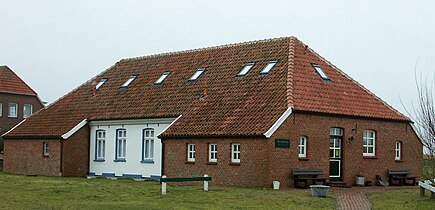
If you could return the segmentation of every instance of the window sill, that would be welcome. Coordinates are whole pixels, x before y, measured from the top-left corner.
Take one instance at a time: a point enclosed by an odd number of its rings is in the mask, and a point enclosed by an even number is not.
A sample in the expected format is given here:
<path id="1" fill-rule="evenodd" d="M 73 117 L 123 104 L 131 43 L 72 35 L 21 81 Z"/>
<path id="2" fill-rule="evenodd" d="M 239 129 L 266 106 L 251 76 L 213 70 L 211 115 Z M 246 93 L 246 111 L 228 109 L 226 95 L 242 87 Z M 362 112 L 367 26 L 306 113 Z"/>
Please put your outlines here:
<path id="1" fill-rule="evenodd" d="M 126 162 L 126 160 L 124 159 L 115 159 L 114 162 Z"/>
<path id="2" fill-rule="evenodd" d="M 19 118 L 16 116 L 8 116 L 8 118 Z"/>
<path id="3" fill-rule="evenodd" d="M 208 162 L 205 164 L 210 165 L 217 165 L 217 162 Z"/>
<path id="4" fill-rule="evenodd" d="M 195 162 L 193 161 L 186 161 L 185 164 L 195 164 Z"/>
<path id="5" fill-rule="evenodd" d="M 378 157 L 376 156 L 363 156 L 363 159 L 378 159 Z"/>
<path id="6" fill-rule="evenodd" d="M 395 162 L 403 162 L 403 160 L 395 160 Z"/>
<path id="7" fill-rule="evenodd" d="M 48 155 L 42 155 L 42 157 L 47 158 L 50 156 Z"/>
<path id="8" fill-rule="evenodd" d="M 301 161 L 307 161 L 310 159 L 306 157 L 299 157 L 298 160 Z"/>
<path id="9" fill-rule="evenodd" d="M 95 159 L 94 162 L 105 162 L 105 160 L 103 159 Z"/>
<path id="10" fill-rule="evenodd" d="M 141 163 L 152 163 L 153 165 L 154 161 L 155 160 L 142 160 Z"/>
<path id="11" fill-rule="evenodd" d="M 240 166 L 240 163 L 232 162 L 230 163 L 229 164 L 229 165 L 238 166 Z"/>

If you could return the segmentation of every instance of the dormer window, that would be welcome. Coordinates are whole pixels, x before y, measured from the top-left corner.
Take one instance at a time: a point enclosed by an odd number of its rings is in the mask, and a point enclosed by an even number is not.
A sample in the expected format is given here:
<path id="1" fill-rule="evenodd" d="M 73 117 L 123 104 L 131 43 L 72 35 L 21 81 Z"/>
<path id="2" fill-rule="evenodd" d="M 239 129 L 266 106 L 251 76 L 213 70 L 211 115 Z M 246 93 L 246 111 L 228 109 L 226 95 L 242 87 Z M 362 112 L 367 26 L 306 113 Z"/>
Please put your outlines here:
<path id="1" fill-rule="evenodd" d="M 137 76 L 135 75 L 131 76 L 121 87 L 127 87 L 135 80 Z"/>
<path id="2" fill-rule="evenodd" d="M 189 80 L 190 81 L 194 81 L 206 71 L 206 68 L 201 68 L 197 70 L 194 74 Z"/>
<path id="3" fill-rule="evenodd" d="M 107 80 L 108 79 L 101 79 L 99 83 L 96 85 L 96 89 L 98 90 Z"/>
<path id="4" fill-rule="evenodd" d="M 170 72 L 164 72 L 161 76 L 154 84 L 157 85 L 161 84 L 165 79 L 169 76 Z"/>
<path id="5" fill-rule="evenodd" d="M 255 64 L 256 63 L 249 63 L 236 75 L 239 76 L 245 76 L 252 68 Z"/>
<path id="6" fill-rule="evenodd" d="M 262 69 L 264 70 L 261 70 L 260 74 L 268 74 L 276 64 L 278 61 L 276 60 L 272 60 L 274 61 L 269 61 L 267 65 Z"/>
<path id="7" fill-rule="evenodd" d="M 321 77 L 323 80 L 330 80 L 330 79 L 318 64 L 311 64 L 315 70 Z"/>

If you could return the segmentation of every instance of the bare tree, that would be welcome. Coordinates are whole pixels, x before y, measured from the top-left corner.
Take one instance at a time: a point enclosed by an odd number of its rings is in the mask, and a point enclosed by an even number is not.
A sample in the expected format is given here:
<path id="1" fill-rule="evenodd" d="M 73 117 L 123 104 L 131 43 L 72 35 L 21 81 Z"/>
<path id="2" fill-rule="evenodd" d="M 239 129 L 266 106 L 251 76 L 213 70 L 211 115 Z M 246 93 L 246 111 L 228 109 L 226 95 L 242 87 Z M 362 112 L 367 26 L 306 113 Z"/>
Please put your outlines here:
<path id="1" fill-rule="evenodd" d="M 413 106 L 411 112 L 407 111 L 410 116 L 415 123 L 417 131 L 422 141 L 424 148 L 424 154 L 423 175 L 427 178 L 435 178 L 435 105 L 433 96 L 435 84 L 435 78 L 430 79 L 426 77 L 424 80 L 421 76 L 418 78 L 415 72 L 415 81 L 417 89 L 418 98 L 418 102 L 416 106 Z"/>

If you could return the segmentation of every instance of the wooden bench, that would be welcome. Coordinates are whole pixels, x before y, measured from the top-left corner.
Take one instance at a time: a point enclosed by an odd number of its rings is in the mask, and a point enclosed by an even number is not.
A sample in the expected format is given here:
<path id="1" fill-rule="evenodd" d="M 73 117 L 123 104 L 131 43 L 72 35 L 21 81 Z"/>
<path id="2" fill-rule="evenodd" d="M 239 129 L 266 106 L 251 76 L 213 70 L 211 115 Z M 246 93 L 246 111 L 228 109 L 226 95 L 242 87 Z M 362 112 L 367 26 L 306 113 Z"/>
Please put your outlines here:
<path id="1" fill-rule="evenodd" d="M 318 184 L 318 182 L 322 182 L 322 184 L 325 184 L 327 177 L 324 175 L 322 170 L 318 169 L 294 169 L 292 170 L 295 186 L 295 187 L 301 187 L 297 184 L 299 183 L 303 183 L 303 188 L 308 188 L 308 182 L 311 181 L 313 185 L 314 184 Z"/>
<path id="2" fill-rule="evenodd" d="M 206 173 L 203 177 L 188 177 L 170 178 L 165 177 L 167 176 L 163 176 L 160 178 L 160 182 L 162 185 L 162 195 L 165 195 L 166 193 L 166 183 L 169 182 L 182 182 L 199 181 L 203 181 L 204 183 L 204 191 L 208 191 L 208 182 L 212 180 L 210 179 L 213 177 L 209 177 Z"/>
<path id="3" fill-rule="evenodd" d="M 398 186 L 406 185 L 416 185 L 416 179 L 419 177 L 417 176 L 411 176 L 411 170 L 409 169 L 387 169 L 390 185 L 400 185 Z M 412 181 L 412 183 L 410 184 L 408 184 L 407 180 L 408 181 Z"/>

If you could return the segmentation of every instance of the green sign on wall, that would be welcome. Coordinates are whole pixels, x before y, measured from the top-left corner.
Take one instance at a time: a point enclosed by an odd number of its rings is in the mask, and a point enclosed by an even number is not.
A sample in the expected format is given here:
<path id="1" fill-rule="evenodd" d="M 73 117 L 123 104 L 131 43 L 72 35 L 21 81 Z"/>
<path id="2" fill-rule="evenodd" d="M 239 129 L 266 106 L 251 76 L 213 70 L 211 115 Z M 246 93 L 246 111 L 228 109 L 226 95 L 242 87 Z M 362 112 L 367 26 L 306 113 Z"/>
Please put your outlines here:
<path id="1" fill-rule="evenodd" d="M 275 142 L 275 148 L 290 148 L 290 140 L 288 139 L 276 139 Z"/>

